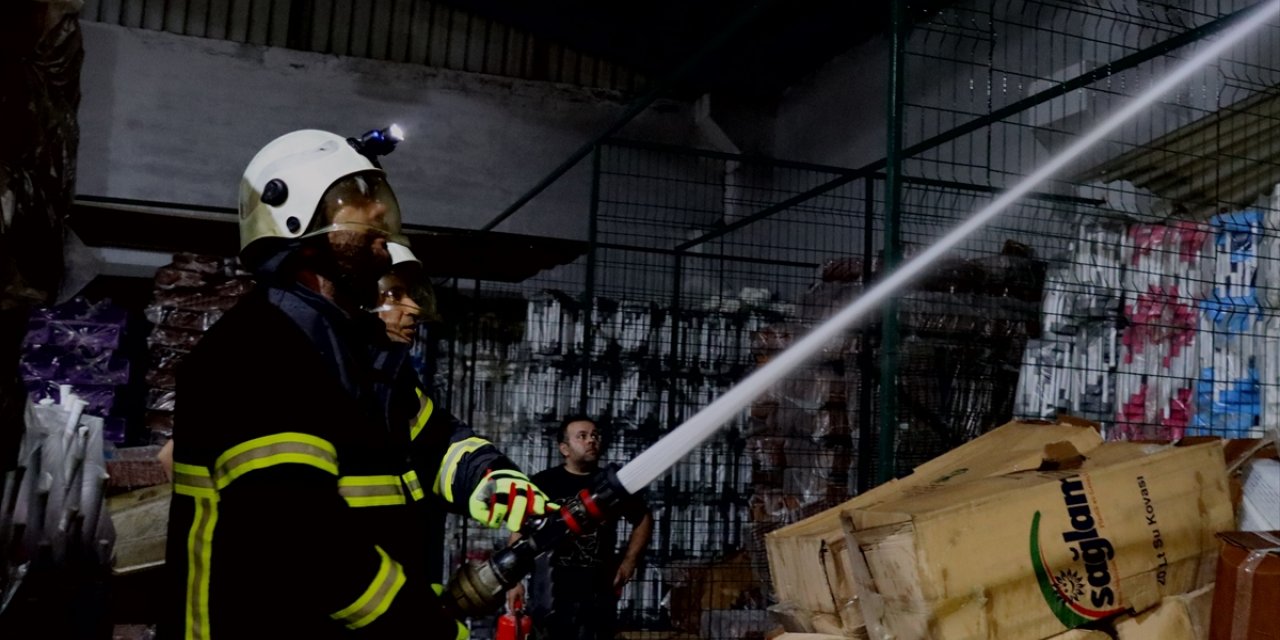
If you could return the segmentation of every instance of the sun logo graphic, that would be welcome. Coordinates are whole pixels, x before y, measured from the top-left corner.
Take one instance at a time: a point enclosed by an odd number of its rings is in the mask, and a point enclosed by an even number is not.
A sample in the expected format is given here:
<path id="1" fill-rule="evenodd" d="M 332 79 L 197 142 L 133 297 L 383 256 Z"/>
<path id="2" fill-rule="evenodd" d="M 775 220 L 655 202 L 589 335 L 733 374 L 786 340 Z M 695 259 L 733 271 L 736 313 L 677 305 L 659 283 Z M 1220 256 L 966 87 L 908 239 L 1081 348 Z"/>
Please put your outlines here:
<path id="1" fill-rule="evenodd" d="M 1111 561 L 1114 557 L 1114 548 L 1109 540 L 1098 533 L 1082 480 L 1078 475 L 1061 479 L 1063 498 L 1071 528 L 1061 534 L 1062 541 L 1067 544 L 1074 564 L 1056 571 L 1049 564 L 1045 556 L 1040 534 L 1041 513 L 1037 511 L 1033 517 L 1030 533 L 1030 548 L 1031 560 L 1042 595 L 1057 619 L 1067 628 L 1073 628 L 1120 613 L 1125 608 L 1118 606 L 1117 586 L 1111 574 Z"/>

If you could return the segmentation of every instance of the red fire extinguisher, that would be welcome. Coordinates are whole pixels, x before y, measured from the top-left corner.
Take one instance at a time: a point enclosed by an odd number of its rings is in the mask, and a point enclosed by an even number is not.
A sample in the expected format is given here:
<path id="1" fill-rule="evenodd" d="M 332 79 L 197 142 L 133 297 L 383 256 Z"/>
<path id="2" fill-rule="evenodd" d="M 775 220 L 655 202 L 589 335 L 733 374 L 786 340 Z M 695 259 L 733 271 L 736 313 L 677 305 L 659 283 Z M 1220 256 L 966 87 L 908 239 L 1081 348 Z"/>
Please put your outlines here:
<path id="1" fill-rule="evenodd" d="M 523 613 L 523 602 L 517 597 L 513 608 L 499 618 L 495 640 L 526 640 L 532 632 L 532 619 Z"/>

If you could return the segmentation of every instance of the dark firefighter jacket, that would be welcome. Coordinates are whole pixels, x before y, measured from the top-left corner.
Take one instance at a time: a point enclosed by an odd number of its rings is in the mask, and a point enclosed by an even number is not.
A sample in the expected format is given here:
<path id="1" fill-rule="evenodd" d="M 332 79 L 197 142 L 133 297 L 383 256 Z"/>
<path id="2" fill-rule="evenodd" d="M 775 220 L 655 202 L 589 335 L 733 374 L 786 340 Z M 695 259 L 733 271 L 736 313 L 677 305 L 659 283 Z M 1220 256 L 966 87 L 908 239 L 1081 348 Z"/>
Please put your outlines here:
<path id="1" fill-rule="evenodd" d="M 457 624 L 442 613 L 426 569 L 424 500 L 434 493 L 459 511 L 487 470 L 513 466 L 497 450 L 414 390 L 399 355 L 382 348 L 383 325 L 374 318 L 350 318 L 322 297 L 296 286 L 261 289 L 247 297 L 211 328 L 179 369 L 174 489 L 166 559 L 172 579 L 165 638 L 454 638 Z"/>

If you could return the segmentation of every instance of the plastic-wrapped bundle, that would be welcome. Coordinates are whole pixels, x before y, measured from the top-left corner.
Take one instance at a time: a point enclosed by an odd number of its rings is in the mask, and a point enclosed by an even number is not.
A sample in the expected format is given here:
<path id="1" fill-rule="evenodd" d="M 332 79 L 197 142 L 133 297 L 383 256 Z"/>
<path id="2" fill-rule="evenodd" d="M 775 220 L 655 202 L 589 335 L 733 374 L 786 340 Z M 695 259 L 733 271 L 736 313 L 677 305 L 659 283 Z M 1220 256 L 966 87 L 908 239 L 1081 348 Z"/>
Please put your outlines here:
<path id="1" fill-rule="evenodd" d="M 226 311 L 233 307 L 241 298 L 253 289 L 253 281 L 247 278 L 237 278 L 217 284 L 197 289 L 178 288 L 174 289 L 156 289 L 151 304 L 144 310 L 150 322 L 159 323 L 168 310 L 181 309 L 192 311 Z"/>
<path id="2" fill-rule="evenodd" d="M 1057 413 L 1059 392 L 1055 384 L 1055 372 L 1064 366 L 1064 362 L 1069 343 L 1038 339 L 1028 341 L 1024 351 L 1023 361 L 1020 370 L 1019 384 L 1015 399 L 1014 415 L 1025 418 L 1053 418 Z"/>
<path id="3" fill-rule="evenodd" d="M 1117 221 L 1083 218 L 1079 226 L 1079 234 L 1071 246 L 1069 260 L 1073 266 L 1070 272 L 1073 279 L 1077 284 L 1094 286 L 1115 291 L 1121 289 L 1120 275 L 1122 262 L 1121 249 L 1125 232 L 1124 224 Z"/>
<path id="4" fill-rule="evenodd" d="M 1262 397 L 1262 413 L 1264 424 L 1273 424 L 1280 419 L 1280 315 L 1267 314 L 1258 324 L 1258 351 L 1255 356 L 1258 365 Z"/>
<path id="5" fill-rule="evenodd" d="M 162 347 L 172 350 L 190 352 L 203 336 L 201 332 L 186 330 L 163 326 L 157 326 L 150 334 L 147 341 L 149 346 L 153 348 Z"/>
<path id="6" fill-rule="evenodd" d="M 1241 376 L 1235 377 L 1223 377 L 1212 367 L 1205 368 L 1196 387 L 1196 413 L 1191 430 L 1191 435 L 1210 435 L 1231 438 L 1261 437 L 1262 433 L 1261 418 L 1262 399 L 1257 370 L 1249 365 Z M 1229 370 L 1238 368 L 1228 365 Z"/>
<path id="7" fill-rule="evenodd" d="M 1199 378 L 1196 382 L 1194 398 L 1196 411 L 1191 430 L 1192 435 L 1213 435 L 1236 438 L 1259 434 L 1262 415 L 1262 391 L 1259 365 L 1265 362 L 1259 355 L 1265 343 L 1266 319 L 1258 308 L 1226 306 L 1217 301 L 1209 300 L 1201 304 L 1206 308 L 1201 318 L 1201 340 L 1198 351 Z"/>
<path id="8" fill-rule="evenodd" d="M 1176 287 L 1185 295 L 1196 297 L 1204 295 L 1203 283 L 1211 275 L 1203 272 L 1202 252 L 1210 233 L 1210 228 L 1204 224 L 1188 221 L 1178 221 L 1167 224 L 1133 224 L 1128 228 L 1122 250 L 1122 257 L 1126 266 L 1124 280 L 1126 290 L 1138 292 Z"/>
<path id="9" fill-rule="evenodd" d="M 1262 223 L 1262 233 L 1258 245 L 1258 272 L 1256 282 L 1259 303 L 1269 308 L 1280 308 L 1280 185 L 1277 185 L 1270 197 L 1270 207 L 1261 211 Z"/>
<path id="10" fill-rule="evenodd" d="M 174 411 L 175 405 L 176 394 L 174 390 L 153 388 L 148 391 L 146 405 L 147 410 L 160 411 L 166 411 L 170 412 Z"/>
<path id="11" fill-rule="evenodd" d="M 1258 266 L 1258 250 L 1262 235 L 1262 213 L 1256 209 L 1215 215 L 1210 220 L 1215 236 L 1215 259 L 1212 297 L 1222 303 L 1237 306 L 1257 306 L 1256 278 Z"/>

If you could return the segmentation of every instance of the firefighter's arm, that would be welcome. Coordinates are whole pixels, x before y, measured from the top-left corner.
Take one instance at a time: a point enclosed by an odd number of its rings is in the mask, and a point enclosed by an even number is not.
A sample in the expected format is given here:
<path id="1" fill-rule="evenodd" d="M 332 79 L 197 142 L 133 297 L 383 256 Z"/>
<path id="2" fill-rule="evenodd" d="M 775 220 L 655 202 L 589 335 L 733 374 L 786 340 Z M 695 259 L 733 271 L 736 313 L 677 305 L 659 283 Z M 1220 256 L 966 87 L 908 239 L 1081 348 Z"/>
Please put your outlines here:
<path id="1" fill-rule="evenodd" d="M 420 410 L 409 431 L 419 459 L 419 475 L 431 483 L 432 492 L 441 498 L 455 511 L 465 513 L 489 527 L 497 527 L 504 523 L 511 531 L 518 531 L 526 518 L 545 514 L 546 510 L 556 508 L 516 465 L 488 440 L 479 436 L 467 425 L 442 408 L 436 407 L 430 396 L 419 390 Z M 431 450 L 425 446 L 418 446 L 418 442 L 429 442 L 433 437 L 445 440 L 444 446 Z"/>
<path id="2" fill-rule="evenodd" d="M 340 480 L 334 445 L 319 437 L 307 433 L 281 432 L 255 438 L 235 445 L 218 456 L 212 475 L 223 510 L 237 509 L 240 516 L 258 524 L 261 534 L 262 566 L 277 568 L 272 580 L 279 583 L 282 597 L 300 597 L 306 600 L 295 607 L 325 617 L 367 638 L 401 638 L 410 636 L 456 638 L 463 629 L 458 622 L 445 615 L 436 592 L 422 577 L 407 575 L 400 563 L 383 548 L 369 542 L 351 516 L 363 499 L 370 498 L 377 487 L 365 483 L 349 484 Z"/>

